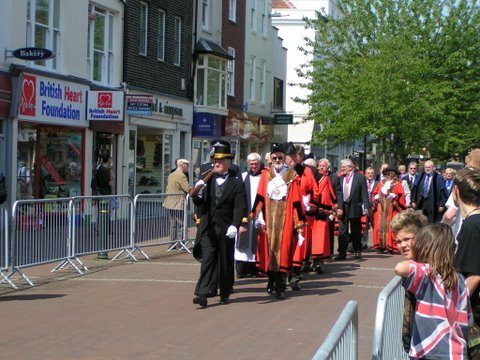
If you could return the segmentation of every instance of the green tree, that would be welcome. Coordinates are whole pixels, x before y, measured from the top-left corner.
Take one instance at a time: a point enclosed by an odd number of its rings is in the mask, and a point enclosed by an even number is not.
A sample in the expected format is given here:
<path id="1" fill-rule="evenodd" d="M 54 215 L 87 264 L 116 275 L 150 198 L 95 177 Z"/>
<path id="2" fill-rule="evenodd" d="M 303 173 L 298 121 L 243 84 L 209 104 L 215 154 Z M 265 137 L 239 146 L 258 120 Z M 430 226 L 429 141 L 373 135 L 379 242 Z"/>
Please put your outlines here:
<path id="1" fill-rule="evenodd" d="M 393 152 L 398 162 L 405 161 L 407 156 L 426 148 L 434 158 L 445 159 L 456 153 L 462 154 L 472 147 L 480 145 L 480 98 L 480 25 L 479 4 L 473 0 L 337 0 L 337 6 L 341 15 L 336 17 L 322 16 L 308 24 L 316 30 L 316 37 L 314 41 L 306 39 L 305 53 L 312 55 L 313 60 L 298 70 L 300 76 L 309 79 L 305 86 L 310 90 L 310 95 L 303 99 L 295 99 L 311 106 L 307 120 L 313 120 L 321 125 L 322 130 L 313 134 L 313 143 L 337 143 L 370 136 L 384 152 Z"/>

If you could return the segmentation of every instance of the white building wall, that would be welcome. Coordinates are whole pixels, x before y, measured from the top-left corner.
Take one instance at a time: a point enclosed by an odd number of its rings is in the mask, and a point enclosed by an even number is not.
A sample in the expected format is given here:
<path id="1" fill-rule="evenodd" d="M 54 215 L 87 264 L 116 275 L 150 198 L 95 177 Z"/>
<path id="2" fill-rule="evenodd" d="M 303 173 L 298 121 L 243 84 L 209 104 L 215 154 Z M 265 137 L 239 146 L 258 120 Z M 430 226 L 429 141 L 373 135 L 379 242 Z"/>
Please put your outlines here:
<path id="1" fill-rule="evenodd" d="M 6 59 L 3 55 L 5 47 L 9 50 L 26 47 L 26 24 L 27 2 L 15 0 L 2 0 L 0 15 L 0 47 L 2 54 L 0 58 L 0 68 L 8 69 L 11 63 L 40 69 L 63 75 L 69 75 L 89 80 L 89 76 L 87 72 L 88 20 L 88 0 L 60 1 L 60 43 L 56 58 L 58 62 L 57 69 L 53 70 L 41 66 L 37 66 L 32 62 L 22 60 L 11 57 Z M 120 86 L 122 81 L 123 57 L 123 6 L 119 0 L 96 0 L 94 4 L 109 10 L 116 15 L 114 26 L 114 81 L 110 86 Z"/>
<path id="2" fill-rule="evenodd" d="M 337 16 L 337 11 L 334 1 L 330 0 L 290 0 L 294 5 L 296 9 L 272 9 L 272 22 L 279 30 L 279 36 L 283 38 L 285 47 L 288 48 L 288 64 L 286 82 L 288 84 L 298 84 L 305 83 L 305 79 L 298 77 L 296 70 L 309 61 L 312 57 L 308 57 L 297 48 L 305 45 L 304 37 L 314 40 L 315 34 L 314 30 L 305 28 L 306 23 L 304 19 L 313 19 L 317 18 L 317 12 Z M 303 143 L 310 142 L 313 129 L 313 121 L 305 122 L 303 121 L 309 110 L 308 106 L 298 103 L 293 100 L 296 97 L 304 98 L 308 95 L 308 91 L 297 85 L 286 85 L 286 112 L 294 114 L 294 125 L 288 125 L 288 140 L 297 143 Z"/>
<path id="3" fill-rule="evenodd" d="M 197 15 L 197 39 L 202 38 L 209 40 L 221 45 L 222 25 L 222 0 L 208 0 L 208 27 L 204 28 L 202 24 L 202 0 L 197 0 L 198 6 L 196 13 Z"/>
<path id="4" fill-rule="evenodd" d="M 273 78 L 276 77 L 283 80 L 286 84 L 287 49 L 284 46 L 281 36 L 279 37 L 278 30 L 272 24 L 270 15 L 272 10 L 272 4 L 271 0 L 256 0 L 256 15 L 254 21 L 256 25 L 256 30 L 252 29 L 252 5 L 255 0 L 246 0 L 245 51 L 244 93 L 247 112 L 256 115 L 271 118 L 273 117 Z M 266 70 L 265 79 L 265 100 L 262 104 L 260 98 L 261 62 L 264 61 Z M 250 74 L 252 70 L 252 56 L 255 56 L 255 67 L 253 70 L 255 74 L 255 94 L 254 99 L 250 99 Z M 286 140 L 285 125 L 273 131 L 274 138 L 282 140 Z M 266 12 L 266 31 L 262 32 L 262 15 Z M 266 11 L 263 9 L 266 5 Z"/>

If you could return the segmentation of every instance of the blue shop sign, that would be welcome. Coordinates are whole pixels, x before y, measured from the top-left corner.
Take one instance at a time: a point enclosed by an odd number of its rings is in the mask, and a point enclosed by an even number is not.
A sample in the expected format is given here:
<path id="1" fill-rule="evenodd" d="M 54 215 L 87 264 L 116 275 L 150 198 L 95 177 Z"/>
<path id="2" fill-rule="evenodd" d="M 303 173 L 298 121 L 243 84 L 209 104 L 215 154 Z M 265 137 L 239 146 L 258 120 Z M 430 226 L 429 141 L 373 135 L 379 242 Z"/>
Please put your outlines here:
<path id="1" fill-rule="evenodd" d="M 193 121 L 193 137 L 216 137 L 221 136 L 221 118 L 219 115 L 208 113 L 195 113 Z"/>

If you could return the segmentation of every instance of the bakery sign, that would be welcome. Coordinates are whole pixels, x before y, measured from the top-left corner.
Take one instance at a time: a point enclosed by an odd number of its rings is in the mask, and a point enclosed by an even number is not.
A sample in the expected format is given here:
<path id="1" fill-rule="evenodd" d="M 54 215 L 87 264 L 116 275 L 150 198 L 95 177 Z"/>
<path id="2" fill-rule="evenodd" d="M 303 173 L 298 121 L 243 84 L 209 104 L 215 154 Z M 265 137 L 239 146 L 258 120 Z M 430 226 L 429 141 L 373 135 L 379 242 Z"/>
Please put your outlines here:
<path id="1" fill-rule="evenodd" d="M 77 83 L 71 82 L 25 73 L 23 73 L 19 81 L 20 91 L 20 95 L 18 111 L 18 118 L 22 120 L 27 120 L 36 121 L 42 123 L 52 123 L 71 124 L 77 126 L 88 126 L 85 115 L 86 95 L 88 86 Z"/>
<path id="2" fill-rule="evenodd" d="M 124 91 L 88 91 L 87 100 L 87 120 L 112 121 L 123 121 L 124 117 Z"/>

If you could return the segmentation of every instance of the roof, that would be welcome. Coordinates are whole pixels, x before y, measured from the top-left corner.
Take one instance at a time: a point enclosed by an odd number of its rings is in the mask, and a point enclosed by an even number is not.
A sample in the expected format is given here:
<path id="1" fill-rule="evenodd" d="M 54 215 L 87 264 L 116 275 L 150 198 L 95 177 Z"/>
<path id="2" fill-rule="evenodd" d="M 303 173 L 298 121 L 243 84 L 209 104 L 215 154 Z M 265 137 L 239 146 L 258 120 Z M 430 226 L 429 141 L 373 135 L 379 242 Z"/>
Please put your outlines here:
<path id="1" fill-rule="evenodd" d="M 296 8 L 292 1 L 288 0 L 273 0 L 272 3 L 272 8 L 275 9 L 294 9 Z"/>
<path id="2" fill-rule="evenodd" d="M 219 45 L 211 41 L 207 40 L 203 38 L 200 38 L 196 44 L 195 47 L 195 53 L 198 54 L 210 54 L 227 59 L 228 60 L 234 60 L 234 57 L 233 57 L 223 48 Z"/>

